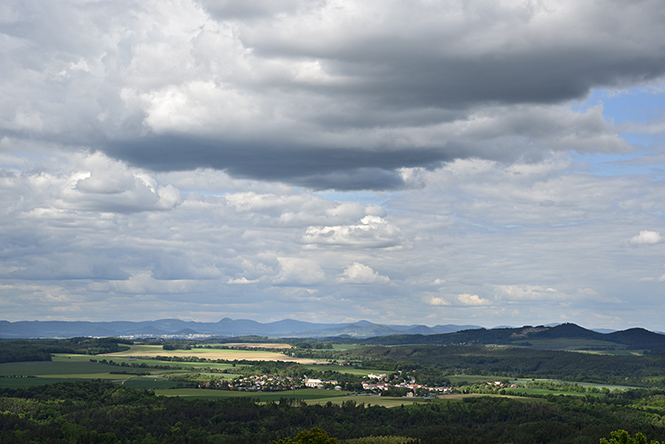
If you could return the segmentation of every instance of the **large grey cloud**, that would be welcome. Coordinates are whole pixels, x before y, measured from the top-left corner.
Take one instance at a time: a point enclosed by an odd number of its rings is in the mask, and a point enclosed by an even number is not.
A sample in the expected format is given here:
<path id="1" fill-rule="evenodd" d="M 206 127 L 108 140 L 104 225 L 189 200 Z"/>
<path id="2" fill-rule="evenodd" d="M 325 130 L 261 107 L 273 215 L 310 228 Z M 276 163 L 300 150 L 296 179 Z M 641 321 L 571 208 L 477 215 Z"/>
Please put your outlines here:
<path id="1" fill-rule="evenodd" d="M 435 167 L 456 158 L 478 157 L 496 160 L 537 159 L 550 150 L 617 151 L 630 148 L 599 112 L 583 114 L 564 105 L 566 101 L 583 98 L 592 88 L 624 88 L 657 79 L 665 73 L 663 13 L 659 1 L 542 2 L 352 1 L 227 2 L 221 1 L 144 3 L 129 1 L 109 3 L 43 2 L 5 2 L 0 25 L 3 103 L 0 107 L 0 130 L 14 141 L 30 140 L 78 149 L 88 147 L 152 170 L 169 171 L 209 167 L 224 170 L 237 177 L 286 182 L 314 188 L 359 189 L 387 189 L 405 186 L 400 167 Z"/>

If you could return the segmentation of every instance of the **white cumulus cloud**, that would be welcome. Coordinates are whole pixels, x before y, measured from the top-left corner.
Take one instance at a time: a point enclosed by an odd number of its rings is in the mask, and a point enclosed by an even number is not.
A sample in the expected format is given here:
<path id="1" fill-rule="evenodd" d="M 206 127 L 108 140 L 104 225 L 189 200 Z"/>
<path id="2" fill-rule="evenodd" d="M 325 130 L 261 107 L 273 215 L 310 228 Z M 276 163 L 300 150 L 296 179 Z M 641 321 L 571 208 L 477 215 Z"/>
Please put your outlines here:
<path id="1" fill-rule="evenodd" d="M 355 262 L 347 267 L 344 272 L 337 276 L 338 281 L 346 283 L 367 284 L 382 284 L 389 283 L 390 281 L 389 277 L 381 275 L 370 267 L 359 262 Z"/>
<path id="2" fill-rule="evenodd" d="M 629 242 L 632 245 L 654 245 L 663 242 L 663 238 L 659 232 L 644 230 L 637 235 L 631 238 Z"/>
<path id="3" fill-rule="evenodd" d="M 462 304 L 471 306 L 488 305 L 490 301 L 477 295 L 473 294 L 464 293 L 457 296 L 458 301 Z"/>
<path id="4" fill-rule="evenodd" d="M 369 215 L 362 218 L 359 224 L 339 226 L 312 226 L 308 227 L 303 237 L 303 242 L 307 244 L 320 245 L 329 245 L 384 248 L 396 246 L 403 242 L 401 232 L 399 228 L 391 224 L 382 217 Z"/>

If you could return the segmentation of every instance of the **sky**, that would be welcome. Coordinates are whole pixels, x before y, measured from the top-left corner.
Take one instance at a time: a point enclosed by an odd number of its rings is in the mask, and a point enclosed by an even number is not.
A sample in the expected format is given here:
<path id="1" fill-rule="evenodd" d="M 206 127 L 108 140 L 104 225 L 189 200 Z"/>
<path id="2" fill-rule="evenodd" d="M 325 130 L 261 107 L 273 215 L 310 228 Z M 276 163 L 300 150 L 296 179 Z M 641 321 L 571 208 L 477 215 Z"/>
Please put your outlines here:
<path id="1" fill-rule="evenodd" d="M 290 318 L 313 322 L 351 322 L 363 319 L 384 324 L 515 326 L 571 322 L 590 328 L 665 330 L 665 11 L 660 0 L 282 0 L 176 0 L 58 1 L 6 0 L 0 3 L 0 320 L 148 320 L 172 318 L 212 323 L 225 317 L 267 322 Z"/>

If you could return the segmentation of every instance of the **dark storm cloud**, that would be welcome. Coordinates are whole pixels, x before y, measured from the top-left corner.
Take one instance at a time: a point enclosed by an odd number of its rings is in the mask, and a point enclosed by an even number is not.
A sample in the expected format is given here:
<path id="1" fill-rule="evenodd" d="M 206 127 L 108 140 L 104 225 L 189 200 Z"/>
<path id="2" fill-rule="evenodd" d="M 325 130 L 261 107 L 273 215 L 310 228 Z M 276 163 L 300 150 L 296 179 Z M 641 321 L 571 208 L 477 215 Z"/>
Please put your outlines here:
<path id="1" fill-rule="evenodd" d="M 261 18 L 294 9 L 301 3 L 299 0 L 282 0 L 278 2 L 271 0 L 246 0 L 242 1 L 226 0 L 199 0 L 199 3 L 213 16 L 218 20 L 239 19 L 246 19 Z"/>
<path id="2" fill-rule="evenodd" d="M 147 5 L 129 0 L 115 5 L 71 4 L 41 12 L 39 2 L 14 2 L 4 8 L 10 11 L 2 25 L 5 103 L 0 106 L 0 127 L 5 134 L 80 148 L 84 145 L 148 169 L 164 171 L 209 167 L 223 170 L 236 177 L 285 182 L 320 189 L 392 189 L 402 186 L 399 168 L 434 167 L 452 159 L 478 157 L 509 162 L 519 159 L 538 159 L 553 150 L 614 152 L 627 149 L 613 126 L 599 118 L 588 128 L 589 117 L 566 106 L 564 102 L 585 97 L 592 88 L 626 88 L 659 78 L 665 74 L 665 15 L 660 1 L 541 2 L 451 1 L 260 1 L 237 2 L 214 0 Z M 512 123 L 519 118 L 529 119 L 529 127 Z"/>
<path id="3" fill-rule="evenodd" d="M 288 182 L 317 189 L 333 188 L 340 190 L 365 189 L 392 189 L 402 187 L 403 181 L 395 170 L 404 167 L 426 166 L 434 167 L 447 160 L 451 160 L 455 156 L 447 156 L 443 150 L 430 148 L 389 151 L 369 151 L 361 149 L 316 149 L 314 154 L 308 146 L 302 147 L 263 143 L 229 142 L 221 143 L 216 140 L 207 140 L 176 135 L 162 135 L 135 140 L 109 143 L 105 148 L 108 153 L 137 165 L 159 171 L 187 170 L 202 167 L 224 170 L 235 176 Z"/>

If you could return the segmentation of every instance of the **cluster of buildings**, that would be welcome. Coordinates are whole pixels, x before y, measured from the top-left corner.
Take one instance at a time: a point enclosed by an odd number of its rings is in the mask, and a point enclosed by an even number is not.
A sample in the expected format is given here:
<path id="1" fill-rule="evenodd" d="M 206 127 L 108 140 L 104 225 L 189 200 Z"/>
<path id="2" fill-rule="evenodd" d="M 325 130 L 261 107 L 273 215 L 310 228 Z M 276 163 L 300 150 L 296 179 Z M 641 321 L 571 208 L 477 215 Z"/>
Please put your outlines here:
<path id="1" fill-rule="evenodd" d="M 252 375 L 245 377 L 235 379 L 231 381 L 227 380 L 221 380 L 202 383 L 199 387 L 206 388 L 216 388 L 229 390 L 250 391 L 278 391 L 293 390 L 305 387 L 312 388 L 342 390 L 342 387 L 334 380 L 325 381 L 320 379 L 312 379 L 306 377 L 302 379 L 286 376 L 270 375 L 264 374 L 262 375 Z"/>
<path id="2" fill-rule="evenodd" d="M 399 382 L 389 380 L 386 374 L 376 375 L 371 374 L 367 375 L 368 381 L 363 381 L 362 386 L 365 391 L 378 392 L 387 391 L 391 389 L 395 389 L 406 392 L 406 397 L 420 396 L 428 394 L 444 394 L 451 391 L 453 387 L 432 387 L 415 383 L 415 379 L 411 379 L 408 383 L 407 381 Z"/>
<path id="3" fill-rule="evenodd" d="M 309 388 L 342 390 L 342 386 L 335 380 L 325 380 L 305 377 L 301 379 L 292 377 L 267 374 L 253 375 L 235 379 L 231 381 L 227 380 L 212 381 L 201 384 L 201 387 L 243 391 L 278 391 L 293 390 L 305 387 Z M 399 392 L 404 396 L 410 397 L 417 396 L 430 396 L 450 393 L 454 391 L 453 387 L 431 386 L 416 383 L 414 379 L 406 380 L 402 378 L 392 380 L 385 374 L 375 375 L 370 373 L 361 383 L 363 391 L 374 393 L 381 393 L 391 390 Z M 501 388 L 505 385 L 500 382 L 489 382 L 486 384 L 495 389 Z"/>
<path id="4" fill-rule="evenodd" d="M 249 391 L 275 391 L 294 390 L 302 387 L 301 381 L 287 376 L 267 375 L 253 375 L 241 378 L 235 379 L 231 381 L 223 380 L 212 383 L 207 383 L 202 386 L 206 387 L 214 387 L 232 390 Z"/>

